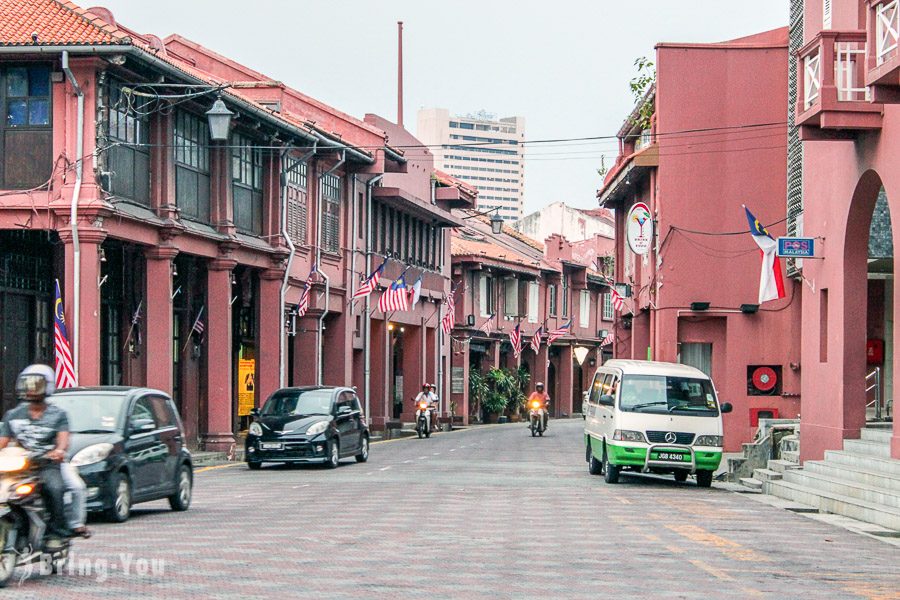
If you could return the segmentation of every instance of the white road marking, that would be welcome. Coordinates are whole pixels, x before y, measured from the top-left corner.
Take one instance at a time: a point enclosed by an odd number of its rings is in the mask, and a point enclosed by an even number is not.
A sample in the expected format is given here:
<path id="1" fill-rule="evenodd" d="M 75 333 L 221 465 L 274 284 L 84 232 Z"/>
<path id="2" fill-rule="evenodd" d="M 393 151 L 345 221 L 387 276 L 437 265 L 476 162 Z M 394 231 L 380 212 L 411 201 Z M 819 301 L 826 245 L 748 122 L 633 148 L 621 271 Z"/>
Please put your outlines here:
<path id="1" fill-rule="evenodd" d="M 417 457 L 421 460 L 426 459 L 429 457 L 425 456 L 424 456 Z"/>
<path id="2" fill-rule="evenodd" d="M 383 471 L 390 470 L 391 466 L 387 466 L 380 469 L 378 470 Z"/>

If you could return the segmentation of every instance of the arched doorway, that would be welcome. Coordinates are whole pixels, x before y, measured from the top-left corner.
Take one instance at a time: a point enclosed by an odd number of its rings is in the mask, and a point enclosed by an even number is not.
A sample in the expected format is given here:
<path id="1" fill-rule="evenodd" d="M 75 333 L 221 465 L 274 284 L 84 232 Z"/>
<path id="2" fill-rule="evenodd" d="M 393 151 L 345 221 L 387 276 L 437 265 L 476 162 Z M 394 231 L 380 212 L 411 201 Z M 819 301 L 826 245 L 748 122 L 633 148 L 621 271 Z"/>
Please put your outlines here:
<path id="1" fill-rule="evenodd" d="M 867 279 L 866 358 L 867 365 L 866 386 L 866 422 L 885 421 L 888 417 L 888 407 L 893 394 L 893 311 L 894 287 L 893 246 L 890 210 L 886 193 L 883 185 L 879 191 L 873 212 L 869 229 L 867 259 Z"/>

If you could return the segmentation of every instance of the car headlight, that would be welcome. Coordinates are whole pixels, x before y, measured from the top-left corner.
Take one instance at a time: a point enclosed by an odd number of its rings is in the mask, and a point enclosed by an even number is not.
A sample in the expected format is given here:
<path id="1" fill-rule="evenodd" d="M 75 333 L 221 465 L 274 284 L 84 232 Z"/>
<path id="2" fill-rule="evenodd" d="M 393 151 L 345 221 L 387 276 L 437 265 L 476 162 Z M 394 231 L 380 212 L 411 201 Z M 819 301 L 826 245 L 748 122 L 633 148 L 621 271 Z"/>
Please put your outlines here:
<path id="1" fill-rule="evenodd" d="M 694 443 L 695 446 L 715 447 L 719 447 L 723 446 L 723 436 L 715 435 L 702 435 L 697 437 Z"/>
<path id="2" fill-rule="evenodd" d="M 262 436 L 263 432 L 260 423 L 256 422 L 252 422 L 249 427 L 248 431 L 249 435 L 258 436 Z"/>
<path id="3" fill-rule="evenodd" d="M 614 431 L 613 439 L 618 441 L 639 442 L 645 443 L 645 438 L 643 433 L 639 431 L 625 430 L 620 430 L 618 429 Z"/>
<path id="4" fill-rule="evenodd" d="M 71 465 L 76 466 L 83 466 L 96 463 L 107 458 L 113 449 L 113 444 L 109 443 L 99 443 L 84 448 L 75 454 L 71 461 Z"/>
<path id="5" fill-rule="evenodd" d="M 314 436 L 323 433 L 327 429 L 329 424 L 328 421 L 322 421 L 312 425 L 307 429 L 306 434 L 309 436 Z"/>

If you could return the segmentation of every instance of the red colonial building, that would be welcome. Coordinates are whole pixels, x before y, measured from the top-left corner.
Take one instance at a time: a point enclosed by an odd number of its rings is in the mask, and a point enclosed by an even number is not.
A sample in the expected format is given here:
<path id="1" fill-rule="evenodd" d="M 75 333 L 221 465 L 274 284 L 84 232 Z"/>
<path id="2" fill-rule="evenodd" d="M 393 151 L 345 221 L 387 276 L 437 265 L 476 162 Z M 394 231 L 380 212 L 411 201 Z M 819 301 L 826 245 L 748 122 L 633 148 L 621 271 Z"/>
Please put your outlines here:
<path id="1" fill-rule="evenodd" d="M 530 375 L 529 394 L 536 382 L 544 382 L 552 401 L 551 413 L 559 418 L 581 413 L 582 392 L 589 387 L 596 366 L 602 363 L 601 341 L 612 327 L 612 308 L 605 277 L 590 263 L 581 262 L 573 256 L 573 245 L 560 235 L 553 235 L 542 244 L 507 226 L 498 234 L 493 234 L 488 218 L 474 211 L 458 211 L 466 226 L 455 230 L 451 243 L 452 267 L 456 314 L 452 338 L 450 398 L 456 405 L 456 413 L 475 421 L 483 419 L 481 408 L 471 401 L 467 373 L 473 371 L 485 372 L 492 368 L 515 369 L 522 365 Z M 518 323 L 522 338 L 522 353 L 516 359 L 509 337 Z M 561 327 L 570 322 L 569 331 L 547 346 L 547 333 Z M 537 354 L 529 345 L 538 328 L 543 328 L 544 335 Z"/>
<path id="2" fill-rule="evenodd" d="M 692 364 L 713 377 L 721 401 L 733 404 L 734 412 L 724 416 L 726 451 L 737 451 L 752 438 L 760 416 L 796 418 L 800 410 L 800 283 L 786 278 L 787 298 L 758 305 L 760 253 L 750 234 L 743 204 L 776 236 L 786 234 L 784 219 L 787 189 L 787 129 L 784 123 L 788 91 L 788 30 L 784 28 L 714 44 L 664 43 L 656 45 L 656 82 L 619 130 L 620 153 L 597 195 L 602 206 L 616 209 L 615 279 L 630 292 L 615 322 L 614 356 Z M 655 237 L 645 255 L 634 254 L 626 239 L 628 211 L 636 202 L 644 202 L 651 212 Z"/>
<path id="3" fill-rule="evenodd" d="M 28 362 L 52 360 L 52 281 L 60 280 L 78 380 L 81 385 L 142 385 L 170 392 L 178 404 L 191 446 L 228 450 L 251 410 L 281 385 L 327 384 L 356 386 L 376 427 L 394 416 L 390 402 L 399 363 L 408 380 L 438 380 L 447 348 L 433 316 L 449 287 L 449 245 L 442 228 L 459 224 L 448 209 L 472 206 L 475 193 L 438 183 L 427 160 L 409 161 L 400 145 L 419 145 L 401 128 L 377 117 L 358 120 L 178 35 L 163 39 L 126 28 L 107 9 L 86 9 L 58 0 L 0 0 L 0 134 L 0 337 L 4 410 L 13 404 L 14 377 Z M 361 279 L 386 258 L 385 282 L 405 269 L 411 284 L 421 275 L 423 301 L 392 324 L 374 310 L 380 290 L 367 301 L 349 302 Z M 217 140 L 207 115 L 219 98 L 232 116 L 229 129 Z M 309 311 L 299 319 L 294 310 L 308 281 L 311 286 Z M 398 345 L 419 361 L 392 354 L 391 330 L 406 335 Z"/>

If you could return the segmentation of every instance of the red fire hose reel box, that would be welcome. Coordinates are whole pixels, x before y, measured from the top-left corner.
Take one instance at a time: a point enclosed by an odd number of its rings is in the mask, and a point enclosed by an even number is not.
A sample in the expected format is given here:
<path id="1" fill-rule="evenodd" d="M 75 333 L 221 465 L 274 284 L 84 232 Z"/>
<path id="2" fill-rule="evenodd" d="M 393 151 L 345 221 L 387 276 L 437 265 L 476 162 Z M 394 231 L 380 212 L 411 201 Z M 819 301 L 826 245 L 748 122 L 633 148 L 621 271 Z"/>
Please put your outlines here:
<path id="1" fill-rule="evenodd" d="M 866 356 L 867 364 L 872 365 L 881 365 L 884 361 L 884 340 L 880 339 L 876 339 L 868 339 L 866 345 Z"/>
<path id="2" fill-rule="evenodd" d="M 770 407 L 772 408 L 750 408 L 750 423 L 751 427 L 758 427 L 760 418 L 776 419 L 779 418 L 779 412 L 778 408 Z"/>

